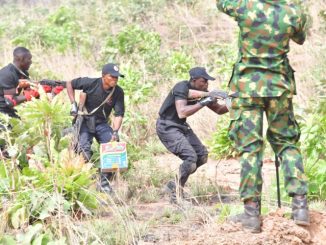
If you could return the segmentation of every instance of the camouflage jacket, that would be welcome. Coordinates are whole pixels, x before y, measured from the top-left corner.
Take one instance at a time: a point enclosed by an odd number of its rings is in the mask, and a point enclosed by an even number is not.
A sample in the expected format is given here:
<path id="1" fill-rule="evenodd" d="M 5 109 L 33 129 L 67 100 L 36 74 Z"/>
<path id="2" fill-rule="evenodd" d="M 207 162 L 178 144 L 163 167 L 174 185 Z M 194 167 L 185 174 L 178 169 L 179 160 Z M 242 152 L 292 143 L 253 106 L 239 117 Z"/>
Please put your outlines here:
<path id="1" fill-rule="evenodd" d="M 306 37 L 305 27 L 306 23 L 306 17 L 301 10 L 299 6 L 293 3 L 289 0 L 217 0 L 217 8 L 232 17 L 236 20 L 240 29 L 239 38 L 239 56 L 238 60 L 234 66 L 232 77 L 229 82 L 230 94 L 236 97 L 273 97 L 280 96 L 285 92 L 289 93 L 289 97 L 296 93 L 296 89 L 294 77 L 294 71 L 291 67 L 288 60 L 287 55 L 289 51 L 289 45 L 290 39 L 299 44 L 303 44 Z"/>

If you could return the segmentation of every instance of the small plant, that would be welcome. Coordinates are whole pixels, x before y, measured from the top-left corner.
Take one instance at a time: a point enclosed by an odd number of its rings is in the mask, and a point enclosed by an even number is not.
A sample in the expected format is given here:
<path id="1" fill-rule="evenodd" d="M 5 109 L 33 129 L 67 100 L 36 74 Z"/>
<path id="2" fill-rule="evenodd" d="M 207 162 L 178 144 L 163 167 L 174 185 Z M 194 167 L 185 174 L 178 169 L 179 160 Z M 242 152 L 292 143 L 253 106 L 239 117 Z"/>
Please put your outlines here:
<path id="1" fill-rule="evenodd" d="M 161 220 L 162 218 L 164 222 L 172 224 L 177 224 L 182 222 L 185 218 L 184 214 L 179 210 L 169 209 L 171 208 L 165 208 L 163 213 L 161 217 Z"/>
<path id="2" fill-rule="evenodd" d="M 66 114 L 65 109 L 56 97 L 50 103 L 43 94 L 40 99 L 32 101 L 19 107 L 18 112 L 21 118 L 21 122 L 13 119 L 9 121 L 1 113 L 3 121 L 12 125 L 12 131 L 1 131 L 2 138 L 5 139 L 8 152 L 11 159 L 2 159 L 0 166 L 0 185 L 2 210 L 1 217 L 7 224 L 1 226 L 1 232 L 7 232 L 11 229 L 27 229 L 27 233 L 22 236 L 16 236 L 17 242 L 28 239 L 31 243 L 49 240 L 54 241 L 64 238 L 71 239 L 79 233 L 78 229 L 66 235 L 65 230 L 72 229 L 70 221 L 74 218 L 89 215 L 97 208 L 96 192 L 90 190 L 96 181 L 92 178 L 96 171 L 90 164 L 85 164 L 82 158 L 76 155 L 67 148 L 69 140 L 61 138 L 60 127 L 65 126 Z M 20 158 L 22 148 L 28 150 L 28 157 L 24 159 Z"/>
<path id="3" fill-rule="evenodd" d="M 219 159 L 225 159 L 238 156 L 237 155 L 237 153 L 232 141 L 229 139 L 228 134 L 228 123 L 224 118 L 217 123 L 217 128 L 215 132 L 213 133 L 212 138 L 208 143 L 210 149 L 210 153 L 214 158 Z"/>
<path id="4" fill-rule="evenodd" d="M 218 219 L 218 223 L 224 223 L 227 219 L 228 215 L 229 216 L 231 212 L 231 207 L 228 205 L 219 205 L 221 204 L 217 205 L 216 207 L 219 211 Z"/>

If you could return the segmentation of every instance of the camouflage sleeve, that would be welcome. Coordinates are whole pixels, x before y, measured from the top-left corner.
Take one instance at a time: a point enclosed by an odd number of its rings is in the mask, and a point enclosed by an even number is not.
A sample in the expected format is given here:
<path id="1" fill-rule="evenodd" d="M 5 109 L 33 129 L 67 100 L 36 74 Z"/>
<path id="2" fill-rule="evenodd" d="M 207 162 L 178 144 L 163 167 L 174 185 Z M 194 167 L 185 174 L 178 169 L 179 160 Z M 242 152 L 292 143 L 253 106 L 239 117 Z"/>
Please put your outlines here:
<path id="1" fill-rule="evenodd" d="M 303 12 L 299 17 L 296 22 L 297 24 L 295 31 L 292 37 L 291 38 L 293 41 L 301 45 L 305 42 L 307 30 L 307 17 Z"/>
<path id="2" fill-rule="evenodd" d="M 228 15 L 232 17 L 237 18 L 238 16 L 238 9 L 239 9 L 242 2 L 242 0 L 216 0 L 216 4 L 218 9 Z"/>

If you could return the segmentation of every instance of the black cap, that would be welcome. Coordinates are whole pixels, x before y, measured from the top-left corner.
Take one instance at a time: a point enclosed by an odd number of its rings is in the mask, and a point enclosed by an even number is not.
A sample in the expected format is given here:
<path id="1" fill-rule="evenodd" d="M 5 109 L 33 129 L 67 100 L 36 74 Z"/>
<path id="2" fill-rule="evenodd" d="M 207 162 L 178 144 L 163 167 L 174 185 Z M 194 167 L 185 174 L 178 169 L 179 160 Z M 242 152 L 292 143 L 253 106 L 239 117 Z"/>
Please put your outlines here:
<path id="1" fill-rule="evenodd" d="M 119 67 L 116 65 L 112 63 L 107 63 L 109 64 L 104 65 L 102 69 L 102 75 L 110 74 L 111 76 L 118 77 L 124 77 L 124 75 L 119 72 Z"/>
<path id="2" fill-rule="evenodd" d="M 215 80 L 215 78 L 210 76 L 206 71 L 207 70 L 203 67 L 195 67 L 191 69 L 190 69 L 189 73 L 191 78 L 195 79 L 198 78 L 204 78 L 208 80 Z"/>

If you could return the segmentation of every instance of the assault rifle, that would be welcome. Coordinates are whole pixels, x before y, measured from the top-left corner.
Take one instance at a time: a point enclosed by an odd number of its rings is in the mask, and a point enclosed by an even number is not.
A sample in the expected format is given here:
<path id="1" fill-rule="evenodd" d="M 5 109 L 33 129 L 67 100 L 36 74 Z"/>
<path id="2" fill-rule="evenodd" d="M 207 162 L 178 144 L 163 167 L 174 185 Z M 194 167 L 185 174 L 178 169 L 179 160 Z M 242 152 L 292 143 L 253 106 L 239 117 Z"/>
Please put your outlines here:
<path id="1" fill-rule="evenodd" d="M 64 88 L 66 88 L 66 81 L 52 80 L 48 79 L 44 79 L 40 81 L 35 81 L 28 79 L 21 79 L 20 78 L 18 87 L 21 88 L 36 87 L 37 85 L 48 86 L 52 88 L 59 86 L 61 86 Z"/>
<path id="2" fill-rule="evenodd" d="M 57 87 L 58 86 L 63 86 L 61 87 L 66 88 L 66 81 L 51 80 L 47 79 L 44 79 L 38 82 L 40 85 L 44 85 L 49 86 L 53 88 Z"/>
<path id="3" fill-rule="evenodd" d="M 210 96 L 215 98 L 219 100 L 225 100 L 228 96 L 227 92 L 220 90 L 213 90 L 209 92 L 196 90 L 190 89 L 189 88 L 188 99 L 194 99 L 194 100 Z"/>

